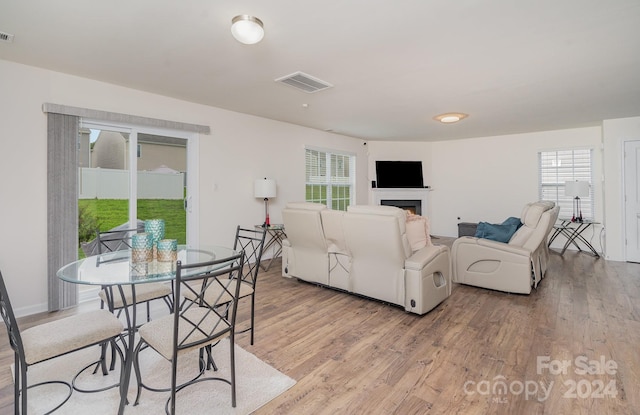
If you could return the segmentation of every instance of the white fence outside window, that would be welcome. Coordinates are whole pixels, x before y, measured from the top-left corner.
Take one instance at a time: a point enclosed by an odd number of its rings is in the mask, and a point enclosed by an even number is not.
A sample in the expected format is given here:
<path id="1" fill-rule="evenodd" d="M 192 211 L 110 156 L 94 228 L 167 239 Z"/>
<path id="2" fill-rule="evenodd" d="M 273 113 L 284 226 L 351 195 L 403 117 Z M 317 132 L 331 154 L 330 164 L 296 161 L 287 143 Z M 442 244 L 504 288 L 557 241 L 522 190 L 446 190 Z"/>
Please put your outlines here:
<path id="1" fill-rule="evenodd" d="M 79 189 L 80 188 L 79 199 L 129 199 L 129 171 L 125 170 L 97 168 L 81 168 Z M 184 199 L 184 173 L 166 173 L 146 171 L 137 171 L 138 199 Z"/>

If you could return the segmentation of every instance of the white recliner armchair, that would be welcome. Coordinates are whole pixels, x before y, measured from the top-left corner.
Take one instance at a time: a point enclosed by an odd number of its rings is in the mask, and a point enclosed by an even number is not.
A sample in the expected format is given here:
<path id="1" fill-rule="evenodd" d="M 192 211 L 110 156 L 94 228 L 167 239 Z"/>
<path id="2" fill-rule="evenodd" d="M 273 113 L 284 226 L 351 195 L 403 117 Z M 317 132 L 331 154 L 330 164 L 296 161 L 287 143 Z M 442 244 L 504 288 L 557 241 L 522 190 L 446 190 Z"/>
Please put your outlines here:
<path id="1" fill-rule="evenodd" d="M 507 292 L 527 294 L 531 292 L 532 287 L 536 287 L 546 272 L 548 264 L 548 257 L 547 238 L 558 216 L 559 208 L 555 203 L 546 201 L 525 204 L 520 219 L 523 225 L 519 228 L 507 243 L 468 236 L 464 236 L 455 240 L 452 247 L 453 281 L 459 283 Z"/>

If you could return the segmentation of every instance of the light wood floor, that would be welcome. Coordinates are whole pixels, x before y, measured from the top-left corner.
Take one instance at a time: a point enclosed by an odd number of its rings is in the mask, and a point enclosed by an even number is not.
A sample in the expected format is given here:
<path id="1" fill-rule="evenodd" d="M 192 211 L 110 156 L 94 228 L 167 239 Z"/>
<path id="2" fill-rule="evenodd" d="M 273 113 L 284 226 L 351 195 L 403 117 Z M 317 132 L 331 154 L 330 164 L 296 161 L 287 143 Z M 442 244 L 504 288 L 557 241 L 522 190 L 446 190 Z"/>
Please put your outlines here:
<path id="1" fill-rule="evenodd" d="M 452 296 L 424 317 L 409 314 L 398 308 L 280 276 L 280 263 L 277 259 L 269 271 L 261 273 L 258 285 L 256 343 L 251 347 L 247 333 L 240 335 L 237 341 L 241 346 L 297 381 L 295 386 L 256 412 L 262 414 L 640 414 L 640 264 L 606 261 L 570 251 L 561 256 L 552 253 L 550 269 L 538 289 L 527 296 L 509 294 L 454 284 Z M 4 331 L 0 337 L 0 414 L 12 413 L 11 353 Z M 74 312 L 67 311 L 22 319 L 24 327 Z M 561 373 L 559 361 L 570 361 L 566 371 Z M 602 358 L 608 364 L 608 374 L 599 364 Z M 504 383 L 508 388 L 505 394 L 497 393 Z M 600 374 L 581 373 L 586 367 Z M 450 239 L 441 239 L 435 242 L 451 244 Z"/>

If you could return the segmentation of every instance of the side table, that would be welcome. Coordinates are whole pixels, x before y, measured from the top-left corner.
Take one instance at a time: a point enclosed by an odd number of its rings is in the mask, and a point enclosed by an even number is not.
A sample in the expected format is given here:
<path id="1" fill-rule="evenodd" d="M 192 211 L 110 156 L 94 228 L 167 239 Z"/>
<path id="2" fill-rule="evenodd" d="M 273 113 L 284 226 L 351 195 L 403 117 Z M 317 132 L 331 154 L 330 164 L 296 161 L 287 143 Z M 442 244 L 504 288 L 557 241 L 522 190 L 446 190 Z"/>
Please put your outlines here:
<path id="1" fill-rule="evenodd" d="M 273 254 L 266 265 L 266 267 L 261 259 L 260 267 L 265 271 L 269 269 L 274 258 L 279 257 L 282 253 L 282 242 L 287 236 L 285 232 L 283 224 L 273 224 L 266 227 L 262 225 L 255 225 L 255 229 L 260 229 L 266 231 L 265 244 L 263 248 L 263 253 L 267 251 L 273 246 Z"/>
<path id="2" fill-rule="evenodd" d="M 594 225 L 600 223 L 589 220 L 584 220 L 580 222 L 575 222 L 570 219 L 559 219 L 557 223 L 553 225 L 554 230 L 549 240 L 548 245 L 550 247 L 552 243 L 559 235 L 563 235 L 567 239 L 560 253 L 560 256 L 564 254 L 569 245 L 573 244 L 579 251 L 583 252 L 583 250 L 578 243 L 580 242 L 588 248 L 597 259 L 600 255 L 599 254 L 592 245 L 582 234 L 586 230 Z"/>

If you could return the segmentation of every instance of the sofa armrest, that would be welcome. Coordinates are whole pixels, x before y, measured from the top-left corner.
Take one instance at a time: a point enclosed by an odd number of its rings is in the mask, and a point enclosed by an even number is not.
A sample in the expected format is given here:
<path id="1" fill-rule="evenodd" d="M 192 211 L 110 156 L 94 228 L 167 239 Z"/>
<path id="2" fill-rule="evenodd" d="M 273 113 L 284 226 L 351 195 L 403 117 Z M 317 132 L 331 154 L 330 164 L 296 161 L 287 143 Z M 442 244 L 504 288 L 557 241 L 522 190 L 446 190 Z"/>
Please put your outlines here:
<path id="1" fill-rule="evenodd" d="M 528 258 L 532 254 L 530 250 L 521 247 L 487 239 L 468 236 L 464 236 L 455 240 L 452 247 L 459 247 L 463 245 L 474 245 L 488 249 L 483 252 L 489 252 L 492 250 L 500 251 L 505 253 L 524 256 Z M 500 255 L 498 252 L 496 255 Z"/>
<path id="2" fill-rule="evenodd" d="M 422 269 L 431 261 L 438 255 L 443 252 L 448 250 L 447 246 L 440 245 L 431 245 L 420 249 L 412 254 L 411 256 L 405 260 L 405 269 L 418 270 Z"/>
<path id="3" fill-rule="evenodd" d="M 421 249 L 405 260 L 405 310 L 417 314 L 425 314 L 434 308 L 448 297 L 451 293 L 451 267 L 450 252 L 447 246 L 432 245 Z"/>

